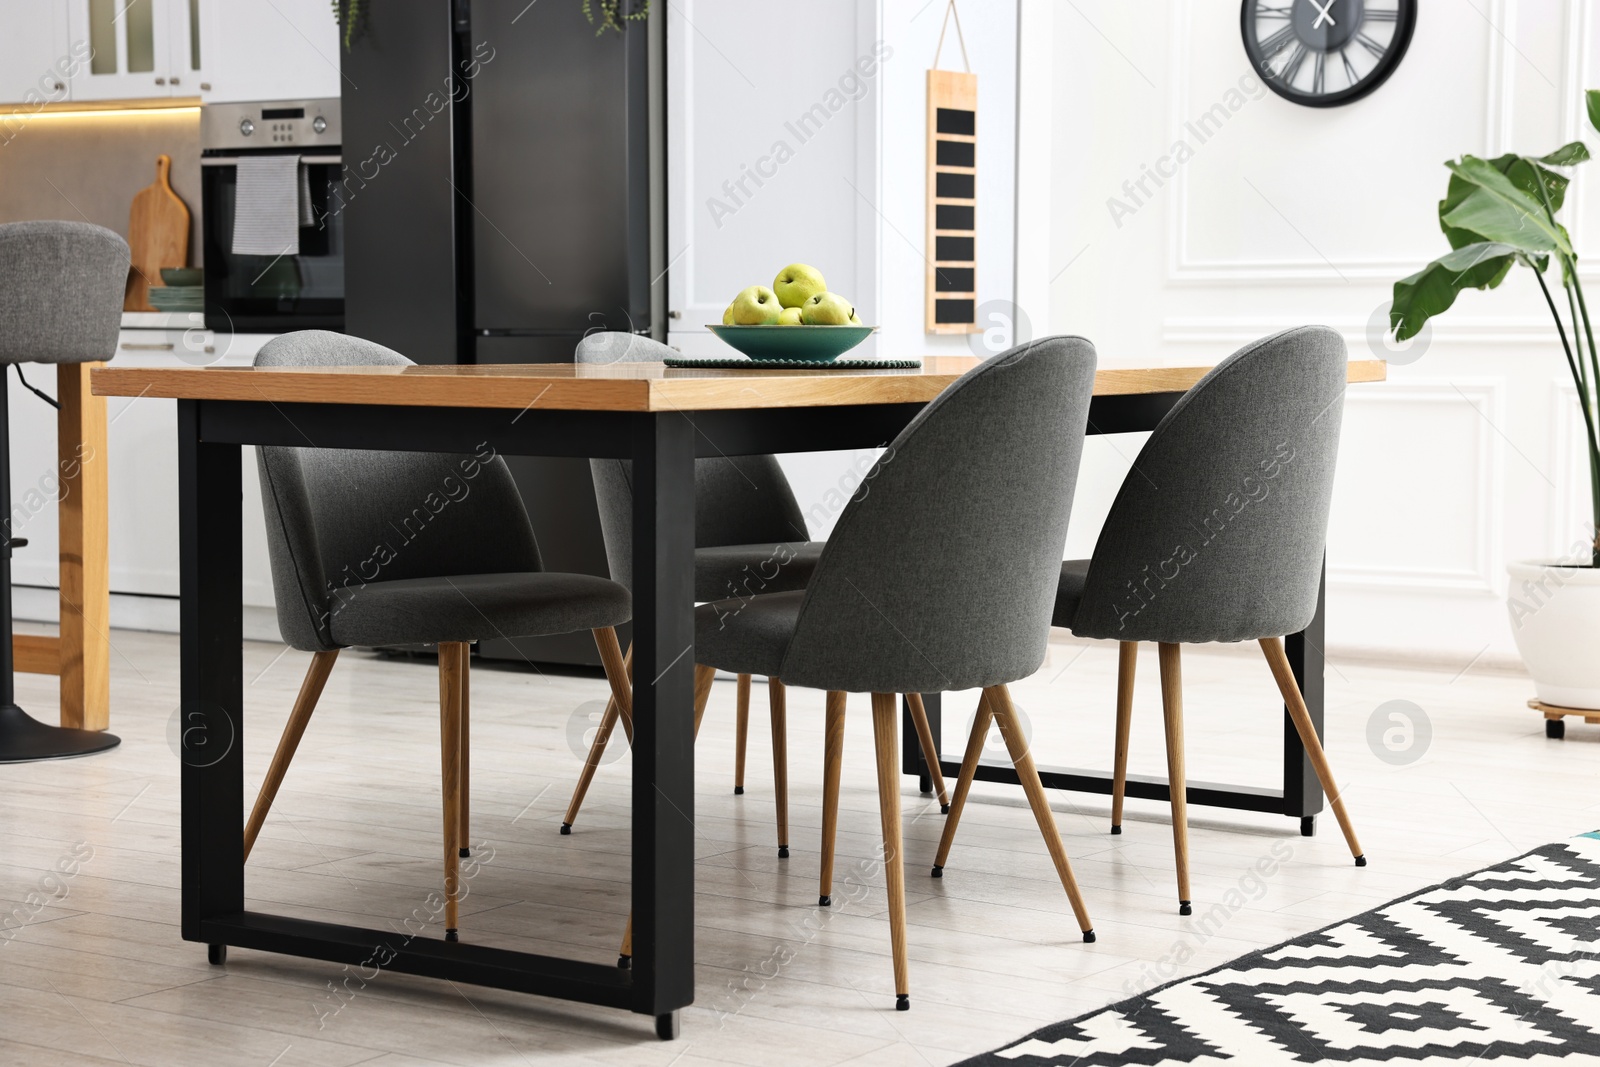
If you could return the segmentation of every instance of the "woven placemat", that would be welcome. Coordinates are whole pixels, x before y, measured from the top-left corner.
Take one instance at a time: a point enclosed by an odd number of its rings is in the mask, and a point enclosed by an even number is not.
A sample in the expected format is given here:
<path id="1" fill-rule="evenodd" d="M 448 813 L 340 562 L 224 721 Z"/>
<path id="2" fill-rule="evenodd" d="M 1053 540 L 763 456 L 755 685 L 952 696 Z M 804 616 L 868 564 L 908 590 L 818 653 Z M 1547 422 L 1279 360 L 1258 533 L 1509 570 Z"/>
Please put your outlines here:
<path id="1" fill-rule="evenodd" d="M 873 369 L 918 369 L 922 364 L 920 359 L 837 359 L 829 361 L 782 359 L 728 358 L 705 359 L 701 358 L 669 357 L 664 360 L 665 366 L 678 368 L 733 369 L 833 369 L 850 370 Z"/>

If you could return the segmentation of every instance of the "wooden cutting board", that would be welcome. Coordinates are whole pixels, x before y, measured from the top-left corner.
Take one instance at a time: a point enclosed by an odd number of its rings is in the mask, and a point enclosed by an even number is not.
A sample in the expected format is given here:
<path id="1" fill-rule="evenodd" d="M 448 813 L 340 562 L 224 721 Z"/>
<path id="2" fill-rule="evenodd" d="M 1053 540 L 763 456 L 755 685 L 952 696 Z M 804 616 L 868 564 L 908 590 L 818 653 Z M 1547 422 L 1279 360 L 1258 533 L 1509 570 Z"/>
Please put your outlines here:
<path id="1" fill-rule="evenodd" d="M 171 157 L 161 153 L 156 162 L 156 181 L 136 194 L 132 201 L 128 239 L 131 253 L 131 263 L 125 294 L 124 311 L 154 311 L 147 298 L 147 287 L 163 285 L 159 272 L 162 267 L 186 267 L 191 212 L 170 185 Z"/>

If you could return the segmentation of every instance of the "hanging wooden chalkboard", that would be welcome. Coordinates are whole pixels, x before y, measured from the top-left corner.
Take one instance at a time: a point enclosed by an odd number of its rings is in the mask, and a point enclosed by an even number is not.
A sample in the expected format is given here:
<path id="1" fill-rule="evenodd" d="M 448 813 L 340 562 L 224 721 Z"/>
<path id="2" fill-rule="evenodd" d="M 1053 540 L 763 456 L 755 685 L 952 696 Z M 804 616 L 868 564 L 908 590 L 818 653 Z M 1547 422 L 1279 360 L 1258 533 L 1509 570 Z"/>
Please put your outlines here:
<path id="1" fill-rule="evenodd" d="M 936 69 L 945 34 L 943 26 L 933 68 L 927 72 L 926 231 L 926 333 L 961 334 L 978 332 L 976 309 L 976 127 L 977 78 L 970 70 L 954 0 L 950 0 L 945 16 L 946 26 L 953 15 L 967 72 L 958 72 Z"/>

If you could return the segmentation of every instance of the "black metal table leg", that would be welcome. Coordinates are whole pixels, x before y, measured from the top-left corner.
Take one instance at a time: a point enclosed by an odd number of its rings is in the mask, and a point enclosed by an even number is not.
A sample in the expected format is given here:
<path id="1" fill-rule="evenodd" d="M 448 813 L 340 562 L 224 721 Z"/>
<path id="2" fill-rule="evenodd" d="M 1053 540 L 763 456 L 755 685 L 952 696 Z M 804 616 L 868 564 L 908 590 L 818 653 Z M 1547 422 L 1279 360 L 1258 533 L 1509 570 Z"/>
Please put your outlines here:
<path id="1" fill-rule="evenodd" d="M 178 401 L 180 512 L 180 699 L 182 934 L 185 940 L 211 942 L 210 959 L 219 962 L 223 954 L 201 928 L 207 921 L 244 911 L 243 845 L 242 654 L 241 454 L 239 445 L 205 443 L 201 438 L 199 401 Z"/>
<path id="2" fill-rule="evenodd" d="M 1285 637 L 1285 652 L 1319 738 L 1324 736 L 1325 605 L 1326 567 L 1324 562 L 1319 583 L 1315 614 L 1304 630 Z M 1283 814 L 1300 820 L 1302 836 L 1311 836 L 1315 826 L 1314 816 L 1323 809 L 1324 797 L 1321 786 L 1286 708 L 1283 714 Z"/>
<path id="3" fill-rule="evenodd" d="M 683 414 L 639 415 L 633 430 L 633 519 L 634 697 L 632 877 L 634 1011 L 657 1016 L 657 1033 L 665 1039 L 677 1035 L 676 1011 L 693 1001 L 694 925 L 694 806 L 693 655 L 694 428 Z"/>
<path id="4" fill-rule="evenodd" d="M 910 716 L 909 703 L 902 696 L 902 716 L 901 733 L 902 755 L 902 773 L 919 775 L 919 792 L 930 795 L 933 791 L 932 778 L 922 754 L 917 732 Z M 934 745 L 936 759 L 942 751 L 942 694 L 922 694 L 923 703 Z"/>

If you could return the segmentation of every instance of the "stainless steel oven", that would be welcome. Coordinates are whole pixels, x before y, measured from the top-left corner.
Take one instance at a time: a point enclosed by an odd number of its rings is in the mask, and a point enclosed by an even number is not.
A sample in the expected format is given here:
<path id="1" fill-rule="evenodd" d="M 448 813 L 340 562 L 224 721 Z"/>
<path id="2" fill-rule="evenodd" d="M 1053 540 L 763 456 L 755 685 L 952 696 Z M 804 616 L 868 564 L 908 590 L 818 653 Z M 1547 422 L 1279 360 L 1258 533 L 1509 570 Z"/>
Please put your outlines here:
<path id="1" fill-rule="evenodd" d="M 221 332 L 285 332 L 306 328 L 344 329 L 344 245 L 340 104 L 337 99 L 206 105 L 202 110 L 202 228 L 205 326 Z M 297 253 L 273 255 L 235 253 L 234 231 L 240 208 L 238 171 L 241 158 L 298 155 L 302 181 Z"/>

